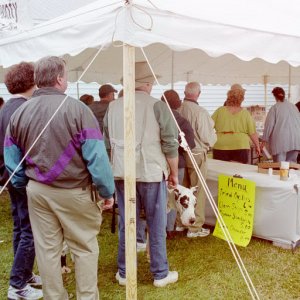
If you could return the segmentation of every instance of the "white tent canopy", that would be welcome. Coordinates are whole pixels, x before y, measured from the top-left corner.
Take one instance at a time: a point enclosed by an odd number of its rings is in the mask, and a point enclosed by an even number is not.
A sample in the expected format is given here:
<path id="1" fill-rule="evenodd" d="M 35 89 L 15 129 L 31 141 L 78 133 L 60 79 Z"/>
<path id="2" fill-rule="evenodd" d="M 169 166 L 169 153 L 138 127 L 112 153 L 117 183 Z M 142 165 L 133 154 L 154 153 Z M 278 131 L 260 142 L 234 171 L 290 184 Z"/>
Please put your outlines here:
<path id="1" fill-rule="evenodd" d="M 105 49 L 100 53 L 95 62 L 83 78 L 86 82 L 96 81 L 100 83 L 107 82 L 118 83 L 122 74 L 122 49 L 117 46 L 119 41 L 138 47 L 144 47 L 155 72 L 162 76 L 161 82 L 197 80 L 203 83 L 262 83 L 266 80 L 273 83 L 289 83 L 289 64 L 291 67 L 291 84 L 298 83 L 300 78 L 300 34 L 298 30 L 300 26 L 300 7 L 296 0 L 291 0 L 287 6 L 283 0 L 252 1 L 222 0 L 205 1 L 201 0 L 180 1 L 162 0 L 147 1 L 141 0 L 133 1 L 133 5 L 125 5 L 125 1 L 112 2 L 107 0 L 98 0 L 62 16 L 43 23 L 30 30 L 0 40 L 0 66 L 7 67 L 23 60 L 34 61 L 46 55 L 67 55 L 70 81 L 76 81 L 98 48 L 105 45 Z M 145 60 L 138 51 L 136 60 Z"/>
<path id="2" fill-rule="evenodd" d="M 162 76 L 158 81 L 162 84 L 167 84 L 171 82 L 186 81 L 198 81 L 204 84 L 225 84 L 238 82 L 241 83 L 254 84 L 259 83 L 263 84 L 265 80 L 270 83 L 289 83 L 289 67 L 288 63 L 282 61 L 277 64 L 268 63 L 260 59 L 254 59 L 250 61 L 243 61 L 230 54 L 226 54 L 219 57 L 213 58 L 207 55 L 204 51 L 194 49 L 177 52 L 162 44 L 153 44 L 144 48 L 144 50 L 156 74 Z M 107 49 L 102 51 L 95 61 L 90 67 L 87 73 L 83 76 L 82 81 L 104 83 L 109 81 L 115 84 L 119 83 L 122 76 L 122 48 L 111 46 Z M 65 56 L 69 72 L 68 79 L 72 82 L 77 81 L 79 77 L 97 51 L 97 49 L 88 48 L 73 58 L 69 55 Z M 292 84 L 296 84 L 300 82 L 300 68 L 291 68 L 292 76 Z M 136 61 L 142 61 L 146 59 L 138 48 L 136 51 Z"/>
<path id="3" fill-rule="evenodd" d="M 86 76 L 88 81 L 98 77 L 99 82 L 115 82 L 119 80 L 124 65 L 124 95 L 124 126 L 126 135 L 124 150 L 125 179 L 126 225 L 126 264 L 129 260 L 126 271 L 126 278 L 131 285 L 126 285 L 127 299 L 136 299 L 135 222 L 129 222 L 135 219 L 135 201 L 129 201 L 135 199 L 135 168 L 134 113 L 134 47 L 124 46 L 124 63 L 115 44 L 123 43 L 137 47 L 145 47 L 155 72 L 163 76 L 162 80 L 171 81 L 171 73 L 176 80 L 196 80 L 199 76 L 206 75 L 203 70 L 215 77 L 226 65 L 232 68 L 222 73 L 223 82 L 230 82 L 231 75 L 235 82 L 245 83 L 247 76 L 257 76 L 258 83 L 267 75 L 288 78 L 289 69 L 288 64 L 294 67 L 291 77 L 296 78 L 300 63 L 300 6 L 297 0 L 284 1 L 280 0 L 225 0 L 193 0 L 185 1 L 163 0 L 145 0 L 121 1 L 113 3 L 109 0 L 98 0 L 67 14 L 39 25 L 30 30 L 1 39 L 0 44 L 0 66 L 7 67 L 23 60 L 34 61 L 46 55 L 70 55 L 67 59 L 71 71 L 70 76 L 76 79 L 93 56 L 95 49 L 105 46 L 96 63 Z M 169 49 L 177 52 L 173 56 Z M 210 59 L 208 55 L 218 60 Z M 133 259 L 129 259 L 132 253 Z"/>

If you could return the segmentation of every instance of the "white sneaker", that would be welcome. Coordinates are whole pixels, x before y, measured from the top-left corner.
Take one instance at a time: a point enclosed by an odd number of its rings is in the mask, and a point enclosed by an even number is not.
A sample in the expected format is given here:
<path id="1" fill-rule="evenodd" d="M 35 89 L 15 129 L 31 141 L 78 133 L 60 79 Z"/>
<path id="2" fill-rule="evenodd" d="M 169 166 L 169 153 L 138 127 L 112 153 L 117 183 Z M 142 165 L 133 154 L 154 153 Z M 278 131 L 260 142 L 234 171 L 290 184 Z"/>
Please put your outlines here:
<path id="1" fill-rule="evenodd" d="M 146 248 L 147 244 L 145 243 L 141 243 L 137 242 L 137 248 L 136 246 L 137 252 L 142 252 L 146 251 Z"/>
<path id="2" fill-rule="evenodd" d="M 200 237 L 205 237 L 209 235 L 210 234 L 210 230 L 209 229 L 201 228 L 199 231 L 193 232 L 188 231 L 187 233 L 187 237 L 189 238 Z"/>
<path id="3" fill-rule="evenodd" d="M 178 281 L 178 272 L 176 271 L 169 271 L 168 275 L 165 278 L 157 280 L 154 280 L 154 283 L 153 283 L 155 287 L 164 287 L 169 284 L 174 283 Z"/>
<path id="4" fill-rule="evenodd" d="M 176 226 L 176 229 L 175 230 L 179 232 L 181 232 L 185 230 L 186 228 L 182 226 Z"/>
<path id="5" fill-rule="evenodd" d="M 42 280 L 40 276 L 38 275 L 34 275 L 36 274 L 32 273 L 32 276 L 27 282 L 30 286 L 35 287 L 41 287 L 42 285 Z"/>
<path id="6" fill-rule="evenodd" d="M 121 277 L 119 274 L 119 272 L 117 272 L 115 276 L 116 280 L 118 281 L 119 285 L 124 286 L 126 285 L 126 278 Z"/>
<path id="7" fill-rule="evenodd" d="M 43 297 L 43 293 L 42 290 L 33 288 L 28 284 L 22 289 L 18 289 L 14 288 L 11 286 L 9 286 L 8 293 L 8 300 L 33 300 L 40 299 Z"/>

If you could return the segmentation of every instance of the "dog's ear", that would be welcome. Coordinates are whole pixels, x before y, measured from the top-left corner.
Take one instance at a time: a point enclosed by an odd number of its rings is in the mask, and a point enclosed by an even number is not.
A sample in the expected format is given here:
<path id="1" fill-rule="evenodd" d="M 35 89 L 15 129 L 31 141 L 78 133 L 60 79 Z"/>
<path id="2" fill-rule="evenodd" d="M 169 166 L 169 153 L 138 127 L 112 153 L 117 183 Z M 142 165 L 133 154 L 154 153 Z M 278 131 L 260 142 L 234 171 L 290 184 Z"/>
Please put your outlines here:
<path id="1" fill-rule="evenodd" d="M 178 200 L 180 194 L 178 189 L 175 188 L 174 191 L 175 196 L 175 200 Z"/>
<path id="2" fill-rule="evenodd" d="M 198 190 L 198 186 L 194 186 L 196 187 L 191 187 L 190 189 L 194 195 L 195 197 L 196 195 Z"/>

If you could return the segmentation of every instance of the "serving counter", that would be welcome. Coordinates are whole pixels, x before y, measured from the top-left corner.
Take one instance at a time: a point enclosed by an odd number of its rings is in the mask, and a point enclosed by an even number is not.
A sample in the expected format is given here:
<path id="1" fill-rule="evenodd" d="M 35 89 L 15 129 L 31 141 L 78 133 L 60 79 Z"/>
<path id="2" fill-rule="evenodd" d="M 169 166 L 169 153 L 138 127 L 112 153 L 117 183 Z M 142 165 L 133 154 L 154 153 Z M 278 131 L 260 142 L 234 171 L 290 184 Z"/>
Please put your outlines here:
<path id="1" fill-rule="evenodd" d="M 256 182 L 256 192 L 254 221 L 253 236 L 259 237 L 271 241 L 276 245 L 288 248 L 294 248 L 300 240 L 300 207 L 299 202 L 300 172 L 294 172 L 293 177 L 286 181 L 280 181 L 279 175 L 274 175 L 262 174 L 257 172 L 257 166 L 221 161 L 212 159 L 208 159 L 208 168 L 207 183 L 209 188 L 216 203 L 218 196 L 218 175 L 221 174 L 232 176 L 236 174 L 241 176 L 246 179 Z M 206 223 L 210 225 L 215 225 L 216 218 L 208 200 L 206 206 Z"/>

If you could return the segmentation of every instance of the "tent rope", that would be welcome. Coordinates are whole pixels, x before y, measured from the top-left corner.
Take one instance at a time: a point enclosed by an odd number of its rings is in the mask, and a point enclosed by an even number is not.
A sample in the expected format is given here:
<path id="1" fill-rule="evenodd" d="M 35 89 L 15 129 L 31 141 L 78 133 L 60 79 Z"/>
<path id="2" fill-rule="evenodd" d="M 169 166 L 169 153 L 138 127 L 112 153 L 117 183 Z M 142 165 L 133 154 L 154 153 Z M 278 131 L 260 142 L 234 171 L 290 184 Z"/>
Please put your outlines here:
<path id="1" fill-rule="evenodd" d="M 163 93 L 163 91 L 161 88 L 161 92 L 168 108 L 179 131 L 179 134 L 181 138 L 180 146 L 182 146 L 185 151 L 187 151 L 193 165 L 203 188 L 211 206 L 223 232 L 227 242 L 240 271 L 243 278 L 246 284 L 252 299 L 260 299 L 255 287 L 247 271 L 245 266 L 235 245 L 230 234 L 221 214 L 220 213 L 218 208 L 214 200 L 210 191 L 195 159 L 193 154 L 186 141 L 184 134 L 181 130 L 177 122 L 170 106 Z M 145 52 L 141 46 L 141 50 L 146 60 L 158 86 L 161 87 Z"/>
<path id="2" fill-rule="evenodd" d="M 114 39 L 116 33 L 117 23 L 118 17 L 121 12 L 125 9 L 129 9 L 130 18 L 134 24 L 142 29 L 147 31 L 151 31 L 153 26 L 153 19 L 151 15 L 146 10 L 142 8 L 137 5 L 133 4 L 131 0 L 125 0 L 125 8 L 123 7 L 118 8 L 115 17 L 115 21 L 114 28 L 112 36 L 112 43 L 114 47 L 122 47 L 123 45 L 123 43 L 117 43 Z M 133 8 L 139 10 L 149 17 L 150 21 L 150 23 L 149 27 L 144 26 L 138 23 L 135 19 L 133 15 Z"/>
<path id="3" fill-rule="evenodd" d="M 55 111 L 40 133 L 29 148 L 20 162 L 10 176 L 6 182 L 2 187 L 0 191 L 0 195 L 1 195 L 3 191 L 4 191 L 8 184 L 19 168 L 23 163 L 26 158 L 39 139 L 45 131 L 57 113 L 65 102 L 68 97 L 67 94 Z M 85 74 L 89 68 L 96 58 L 100 53 L 103 49 L 105 44 L 102 45 L 102 46 L 96 53 L 88 65 L 82 73 L 76 83 L 80 83 L 79 82 Z"/>

